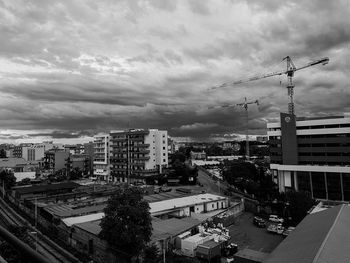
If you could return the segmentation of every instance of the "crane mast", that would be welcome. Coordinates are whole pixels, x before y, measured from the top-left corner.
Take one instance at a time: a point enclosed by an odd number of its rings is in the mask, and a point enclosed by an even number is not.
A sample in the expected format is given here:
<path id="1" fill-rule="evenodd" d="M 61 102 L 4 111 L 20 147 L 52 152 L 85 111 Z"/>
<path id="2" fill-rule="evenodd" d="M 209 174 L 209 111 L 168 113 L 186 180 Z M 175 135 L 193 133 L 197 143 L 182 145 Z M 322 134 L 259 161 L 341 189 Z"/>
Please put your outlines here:
<path id="1" fill-rule="evenodd" d="M 241 106 L 245 109 L 246 113 L 246 160 L 249 160 L 249 144 L 248 127 L 248 123 L 249 119 L 248 118 L 248 105 L 252 104 L 256 104 L 259 105 L 259 104 L 258 100 L 252 101 L 247 101 L 247 100 L 246 96 L 245 99 L 243 103 L 236 104 L 237 106 Z"/>
<path id="2" fill-rule="evenodd" d="M 273 72 L 266 74 L 254 76 L 247 79 L 238 80 L 230 83 L 225 83 L 220 85 L 220 86 L 213 87 L 210 89 L 214 89 L 228 86 L 233 85 L 237 85 L 239 84 L 257 80 L 266 78 L 279 75 L 287 75 L 287 81 L 288 79 L 287 87 L 289 100 L 288 107 L 288 113 L 294 115 L 295 109 L 293 95 L 294 97 L 294 85 L 293 81 L 294 73 L 299 70 L 303 69 L 319 64 L 325 65 L 329 63 L 329 58 L 327 57 L 322 58 L 311 62 L 301 67 L 296 67 L 293 62 L 290 56 L 286 56 L 282 61 L 286 60 L 287 65 L 287 69 L 284 71 Z"/>

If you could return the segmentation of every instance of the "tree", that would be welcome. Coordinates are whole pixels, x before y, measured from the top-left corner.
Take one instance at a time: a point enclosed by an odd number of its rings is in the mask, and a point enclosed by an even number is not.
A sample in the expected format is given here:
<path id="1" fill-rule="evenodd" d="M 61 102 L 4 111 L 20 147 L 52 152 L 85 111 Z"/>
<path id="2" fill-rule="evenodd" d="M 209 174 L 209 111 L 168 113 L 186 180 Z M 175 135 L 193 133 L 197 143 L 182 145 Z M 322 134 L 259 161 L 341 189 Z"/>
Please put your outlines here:
<path id="1" fill-rule="evenodd" d="M 152 245 L 147 246 L 145 250 L 144 251 L 144 262 L 149 263 L 158 263 L 162 262 L 161 256 L 160 256 L 158 247 L 154 244 L 150 244 Z"/>
<path id="2" fill-rule="evenodd" d="M 70 180 L 74 180 L 81 179 L 83 177 L 83 173 L 81 169 L 79 167 L 75 167 L 70 173 Z"/>
<path id="3" fill-rule="evenodd" d="M 2 170 L 0 173 L 0 181 L 4 183 L 4 187 L 7 189 L 9 189 L 15 185 L 16 183 L 16 179 L 12 172 L 6 171 L 7 170 Z"/>
<path id="4" fill-rule="evenodd" d="M 152 232 L 152 222 L 149 210 L 150 209 L 149 205 L 142 197 L 142 192 L 138 187 L 127 187 L 119 189 L 108 201 L 107 207 L 104 210 L 105 215 L 100 224 L 101 228 L 100 237 L 108 242 L 111 247 L 117 250 L 117 256 L 122 257 L 130 261 L 133 256 L 138 256 L 145 248 L 150 239 Z"/>
<path id="5" fill-rule="evenodd" d="M 292 218 L 292 219 L 291 223 L 295 225 L 299 224 L 307 214 L 310 208 L 314 205 L 314 201 L 311 197 L 309 193 L 300 191 L 301 192 L 292 191 L 287 193 L 286 194 L 286 198 L 288 203 L 286 209 Z"/>
<path id="6" fill-rule="evenodd" d="M 7 152 L 3 149 L 1 149 L 0 152 L 0 158 L 7 158 L 6 153 Z"/>
<path id="7" fill-rule="evenodd" d="M 15 247 L 7 242 L 3 241 L 3 243 L 0 239 L 0 250 L 1 256 L 9 263 L 25 262 L 21 260 L 21 254 L 19 250 Z M 12 225 L 8 227 L 8 231 L 10 232 L 22 241 L 33 248 L 34 248 L 34 245 L 32 240 L 28 235 L 28 227 L 24 226 L 18 226 Z"/>

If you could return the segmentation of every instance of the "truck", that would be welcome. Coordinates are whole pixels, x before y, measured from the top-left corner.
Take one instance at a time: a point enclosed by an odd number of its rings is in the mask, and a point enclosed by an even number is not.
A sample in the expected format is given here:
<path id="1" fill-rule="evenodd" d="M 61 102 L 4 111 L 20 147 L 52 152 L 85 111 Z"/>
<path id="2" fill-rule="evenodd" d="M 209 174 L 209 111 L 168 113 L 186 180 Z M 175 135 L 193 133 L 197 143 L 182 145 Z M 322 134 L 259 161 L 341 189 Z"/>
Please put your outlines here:
<path id="1" fill-rule="evenodd" d="M 208 262 L 211 262 L 212 259 L 216 257 L 220 257 L 221 255 L 222 249 L 226 247 L 227 243 L 227 241 L 221 241 L 215 242 L 214 240 L 210 240 L 205 242 L 204 243 L 197 246 L 196 253 L 196 257 L 199 259 L 204 260 Z"/>

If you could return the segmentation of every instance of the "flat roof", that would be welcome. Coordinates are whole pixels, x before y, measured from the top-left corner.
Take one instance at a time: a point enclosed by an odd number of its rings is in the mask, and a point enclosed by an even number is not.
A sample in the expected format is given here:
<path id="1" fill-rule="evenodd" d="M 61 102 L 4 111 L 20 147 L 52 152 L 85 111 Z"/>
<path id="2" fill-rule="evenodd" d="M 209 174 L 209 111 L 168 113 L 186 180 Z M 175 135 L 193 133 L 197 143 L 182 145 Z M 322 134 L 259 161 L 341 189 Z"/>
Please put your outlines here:
<path id="1" fill-rule="evenodd" d="M 194 195 L 178 198 L 156 202 L 149 203 L 150 207 L 150 212 L 152 213 L 156 213 L 161 211 L 170 210 L 175 208 L 179 208 L 189 206 L 216 201 L 223 200 L 227 199 L 224 197 L 207 193 L 204 194 Z"/>
<path id="2" fill-rule="evenodd" d="M 64 182 L 62 183 L 49 184 L 41 185 L 33 185 L 29 187 L 19 187 L 15 189 L 16 193 L 22 194 L 26 194 L 38 192 L 49 191 L 63 189 L 73 189 L 79 187 L 79 184 L 72 182 Z"/>
<path id="3" fill-rule="evenodd" d="M 60 217 L 71 217 L 77 215 L 86 214 L 96 212 L 101 212 L 106 206 L 106 204 L 102 204 L 98 205 L 88 206 L 74 209 L 73 207 L 65 204 L 62 204 L 58 205 L 49 205 L 43 208 L 45 210 L 51 214 L 53 214 Z"/>
<path id="4" fill-rule="evenodd" d="M 202 222 L 196 219 L 188 218 L 179 219 L 175 218 L 163 220 L 155 219 L 157 220 L 152 220 L 152 228 L 153 226 L 152 235 L 152 240 L 160 240 L 178 235 L 200 224 Z M 79 223 L 74 224 L 75 226 L 88 232 L 92 234 L 97 235 L 101 232 L 100 219 L 97 220 Z"/>
<path id="5" fill-rule="evenodd" d="M 86 231 L 97 236 L 101 231 L 101 227 L 100 226 L 101 220 L 97 220 L 93 221 L 87 222 L 75 224 L 75 227 L 77 227 Z"/>
<path id="6" fill-rule="evenodd" d="M 100 213 L 98 213 L 81 216 L 65 218 L 66 219 L 62 219 L 62 221 L 65 225 L 70 227 L 70 226 L 81 223 L 89 222 L 99 220 L 103 218 L 104 217 L 104 213 L 102 212 Z"/>
<path id="7" fill-rule="evenodd" d="M 159 220 L 152 220 L 152 225 L 153 229 L 152 234 L 152 240 L 159 240 L 167 238 L 176 236 L 184 232 L 189 230 L 198 225 L 201 224 L 201 221 L 188 217 L 180 219 L 174 218 L 163 220 L 157 221 Z"/>
<path id="8" fill-rule="evenodd" d="M 144 196 L 143 199 L 150 203 L 155 202 L 167 200 L 177 198 L 193 195 L 195 195 L 191 193 L 177 192 L 165 192 L 163 193 L 155 194 Z"/>
<path id="9" fill-rule="evenodd" d="M 329 209 L 312 214 L 306 216 L 293 232 L 291 232 L 285 240 L 281 242 L 279 246 L 274 250 L 264 263 L 277 263 L 281 262 L 288 263 L 292 263 L 296 262 L 301 263 L 307 263 L 311 262 L 315 263 L 336 262 L 348 262 L 350 258 L 350 206 L 343 204 Z"/>

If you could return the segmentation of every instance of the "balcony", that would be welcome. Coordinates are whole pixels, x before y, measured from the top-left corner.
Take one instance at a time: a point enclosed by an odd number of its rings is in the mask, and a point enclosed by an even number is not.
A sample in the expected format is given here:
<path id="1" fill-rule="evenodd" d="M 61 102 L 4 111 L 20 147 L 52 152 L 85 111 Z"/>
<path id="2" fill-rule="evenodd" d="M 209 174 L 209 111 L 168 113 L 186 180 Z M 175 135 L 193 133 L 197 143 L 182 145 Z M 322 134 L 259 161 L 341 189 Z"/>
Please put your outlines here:
<path id="1" fill-rule="evenodd" d="M 116 142 L 122 142 L 127 140 L 127 138 L 113 138 L 109 141 Z"/>
<path id="2" fill-rule="evenodd" d="M 150 152 L 150 150 L 135 150 L 131 149 L 130 152 L 132 154 L 149 154 Z"/>
<path id="3" fill-rule="evenodd" d="M 150 158 L 150 156 L 143 156 L 141 157 L 132 157 L 129 159 L 134 160 L 149 160 Z"/>
<path id="4" fill-rule="evenodd" d="M 149 144 L 142 143 L 142 144 L 135 145 L 134 147 L 148 147 L 151 145 Z"/>
<path id="5" fill-rule="evenodd" d="M 125 168 L 111 168 L 111 171 L 120 172 L 127 172 L 127 169 Z"/>

